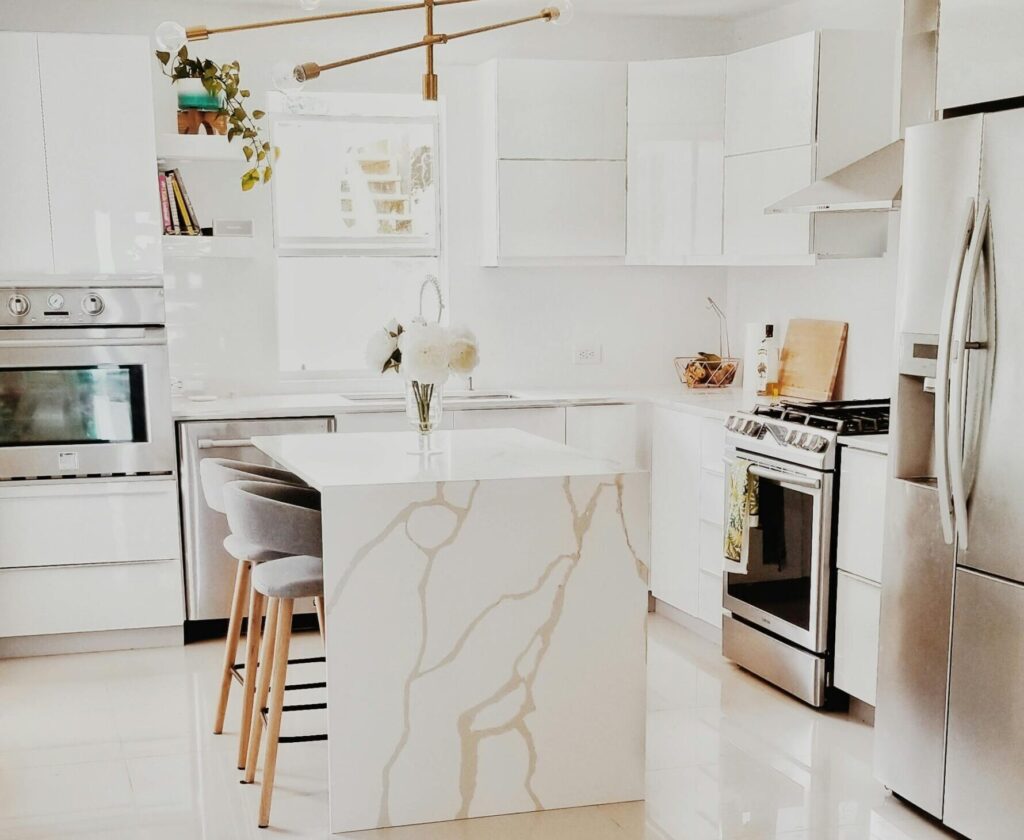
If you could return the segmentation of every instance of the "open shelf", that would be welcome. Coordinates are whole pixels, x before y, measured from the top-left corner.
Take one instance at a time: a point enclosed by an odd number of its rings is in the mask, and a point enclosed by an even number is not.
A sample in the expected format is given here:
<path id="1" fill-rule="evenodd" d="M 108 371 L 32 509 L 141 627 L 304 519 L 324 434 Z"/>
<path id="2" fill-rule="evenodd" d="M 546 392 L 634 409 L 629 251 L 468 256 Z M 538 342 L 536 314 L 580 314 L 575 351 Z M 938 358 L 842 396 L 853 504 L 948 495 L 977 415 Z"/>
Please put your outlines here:
<path id="1" fill-rule="evenodd" d="M 182 161 L 213 161 L 244 162 L 243 144 L 239 142 L 229 143 L 225 135 L 182 135 L 174 133 L 164 133 L 157 136 L 157 159 L 167 162 Z"/>
<path id="2" fill-rule="evenodd" d="M 163 252 L 165 257 L 247 259 L 255 256 L 256 242 L 255 237 L 164 235 L 163 240 Z"/>

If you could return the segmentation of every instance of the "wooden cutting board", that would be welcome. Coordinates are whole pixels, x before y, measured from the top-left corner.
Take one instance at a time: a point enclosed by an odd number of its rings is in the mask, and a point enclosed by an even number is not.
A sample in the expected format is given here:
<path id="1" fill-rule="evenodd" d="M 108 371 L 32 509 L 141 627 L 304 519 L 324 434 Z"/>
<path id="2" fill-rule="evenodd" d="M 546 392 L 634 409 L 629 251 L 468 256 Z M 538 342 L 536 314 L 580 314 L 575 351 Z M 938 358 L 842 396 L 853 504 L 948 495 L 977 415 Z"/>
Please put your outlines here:
<path id="1" fill-rule="evenodd" d="M 846 322 L 805 319 L 794 319 L 789 322 L 784 344 L 781 352 L 779 377 L 780 395 L 810 400 L 832 400 L 839 369 L 847 341 L 848 327 Z"/>

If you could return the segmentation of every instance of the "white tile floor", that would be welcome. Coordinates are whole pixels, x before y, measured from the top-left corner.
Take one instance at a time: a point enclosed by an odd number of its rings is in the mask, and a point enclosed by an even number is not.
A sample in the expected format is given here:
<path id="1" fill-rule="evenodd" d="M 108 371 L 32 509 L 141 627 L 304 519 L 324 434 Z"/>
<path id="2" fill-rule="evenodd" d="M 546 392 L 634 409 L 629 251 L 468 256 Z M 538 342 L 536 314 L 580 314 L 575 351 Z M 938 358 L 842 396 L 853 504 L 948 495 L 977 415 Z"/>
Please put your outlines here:
<path id="1" fill-rule="evenodd" d="M 182 648 L 0 661 L 0 840 L 42 838 L 125 840 L 228 840 L 279 836 L 327 838 L 326 753 L 323 743 L 281 746 L 271 830 L 256 829 L 257 786 L 240 786 L 235 761 L 237 723 L 223 737 L 209 734 L 221 644 L 214 641 Z M 644 802 L 354 834 L 364 840 L 602 840 L 919 840 L 949 836 L 888 795 L 871 774 L 872 729 L 841 715 L 816 713 L 725 662 L 711 645 L 662 618 L 651 617 L 649 657 L 648 799 Z M 320 641 L 314 633 L 297 637 L 295 655 L 315 655 Z M 288 716 L 295 729 L 315 729 L 322 722 Z M 236 691 L 227 720 L 237 721 Z"/>

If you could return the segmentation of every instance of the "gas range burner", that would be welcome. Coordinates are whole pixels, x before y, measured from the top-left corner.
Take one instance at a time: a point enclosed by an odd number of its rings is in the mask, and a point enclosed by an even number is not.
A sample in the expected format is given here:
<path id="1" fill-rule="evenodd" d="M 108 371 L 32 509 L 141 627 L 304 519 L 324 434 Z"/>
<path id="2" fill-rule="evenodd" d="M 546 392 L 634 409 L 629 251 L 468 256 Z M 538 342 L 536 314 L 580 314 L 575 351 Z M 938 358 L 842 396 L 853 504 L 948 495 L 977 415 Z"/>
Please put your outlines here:
<path id="1" fill-rule="evenodd" d="M 760 405 L 755 407 L 753 414 L 794 424 L 833 431 L 837 434 L 856 435 L 886 434 L 889 429 L 890 399 L 798 403 L 784 402 L 776 406 Z"/>

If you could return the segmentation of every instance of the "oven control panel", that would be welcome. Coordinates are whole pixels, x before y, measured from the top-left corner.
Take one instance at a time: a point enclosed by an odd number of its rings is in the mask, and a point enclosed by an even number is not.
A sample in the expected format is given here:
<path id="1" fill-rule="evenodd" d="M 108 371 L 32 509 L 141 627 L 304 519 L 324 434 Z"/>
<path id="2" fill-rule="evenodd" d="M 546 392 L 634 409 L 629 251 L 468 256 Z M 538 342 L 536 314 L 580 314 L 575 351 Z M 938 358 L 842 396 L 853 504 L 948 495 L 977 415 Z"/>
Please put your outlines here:
<path id="1" fill-rule="evenodd" d="M 109 326 L 158 325 L 165 323 L 164 291 L 159 288 L 145 287 L 109 288 L 0 288 L 0 327 Z"/>
<path id="2" fill-rule="evenodd" d="M 733 446 L 737 449 L 819 469 L 831 469 L 835 462 L 836 434 L 831 431 L 744 413 L 730 415 L 725 424 L 728 438 Z"/>

